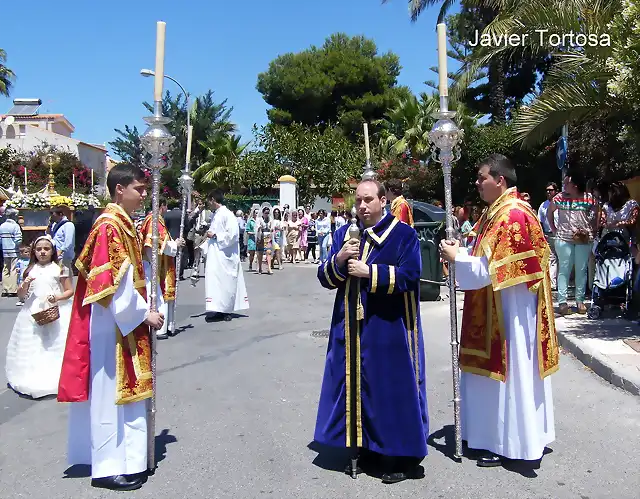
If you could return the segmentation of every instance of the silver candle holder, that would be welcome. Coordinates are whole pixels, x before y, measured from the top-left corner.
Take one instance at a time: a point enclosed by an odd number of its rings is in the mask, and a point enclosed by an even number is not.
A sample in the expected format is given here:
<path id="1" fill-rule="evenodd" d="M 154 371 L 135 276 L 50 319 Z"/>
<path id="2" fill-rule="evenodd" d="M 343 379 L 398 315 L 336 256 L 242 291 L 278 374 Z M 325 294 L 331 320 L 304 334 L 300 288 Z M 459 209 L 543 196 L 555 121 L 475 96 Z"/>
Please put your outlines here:
<path id="1" fill-rule="evenodd" d="M 440 96 L 440 111 L 433 114 L 437 121 L 429 134 L 429 139 L 433 146 L 432 157 L 434 161 L 442 164 L 444 182 L 445 202 L 446 238 L 454 241 L 455 235 L 453 220 L 453 209 L 451 179 L 452 169 L 452 164 L 460 159 L 460 150 L 459 145 L 464 133 L 453 120 L 456 113 L 448 110 L 448 96 Z M 452 360 L 453 394 L 455 439 L 455 458 L 461 461 L 462 451 L 460 377 L 459 364 L 456 287 L 455 270 L 455 262 L 450 262 L 449 267 L 449 280 L 448 284 L 450 301 L 450 312 Z"/>
<path id="2" fill-rule="evenodd" d="M 166 157 L 175 139 L 165 126 L 173 120 L 162 115 L 162 102 L 157 100 L 154 104 L 154 115 L 143 119 L 149 126 L 141 138 L 141 144 L 149 159 L 147 163 L 152 173 L 152 245 L 150 311 L 157 312 L 158 308 L 157 291 L 158 287 L 159 233 L 158 227 L 159 221 L 160 172 L 167 164 Z M 157 341 L 156 334 L 152 330 L 151 338 L 152 397 L 148 408 L 148 468 L 152 473 L 155 469 L 155 427 L 156 405 L 156 369 Z"/>
<path id="3" fill-rule="evenodd" d="M 188 199 L 192 192 L 194 184 L 194 180 L 188 169 L 188 162 L 187 166 L 183 173 L 179 179 L 179 188 L 182 194 L 181 217 L 179 238 L 183 238 L 187 206 Z M 177 305 L 179 286 L 179 278 L 181 270 L 182 259 L 184 251 L 184 246 L 178 249 L 176 260 L 176 281 L 174 302 L 169 306 L 172 306 L 174 310 Z M 169 325 L 169 330 L 175 333 L 175 311 L 171 317 L 171 322 Z"/>

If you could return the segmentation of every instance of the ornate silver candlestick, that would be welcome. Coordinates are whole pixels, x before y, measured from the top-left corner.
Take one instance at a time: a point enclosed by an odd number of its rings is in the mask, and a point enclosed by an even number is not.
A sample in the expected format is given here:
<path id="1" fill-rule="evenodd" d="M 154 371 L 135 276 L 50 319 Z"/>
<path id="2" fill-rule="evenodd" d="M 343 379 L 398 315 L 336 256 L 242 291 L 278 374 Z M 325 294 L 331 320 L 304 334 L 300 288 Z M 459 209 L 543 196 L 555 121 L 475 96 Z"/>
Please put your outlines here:
<path id="1" fill-rule="evenodd" d="M 189 171 L 189 166 L 188 161 L 184 172 L 179 179 L 179 184 L 182 195 L 181 218 L 179 237 L 183 238 L 184 229 L 188 199 L 191 194 L 194 184 L 194 180 Z M 179 285 L 179 278 L 181 269 L 182 259 L 184 249 L 182 246 L 178 251 L 176 259 L 176 278 L 175 299 L 171 305 L 174 310 L 172 314 L 172 319 L 169 325 L 169 330 L 175 333 L 175 308 L 177 306 Z"/>
<path id="2" fill-rule="evenodd" d="M 449 241 L 455 239 L 453 220 L 453 210 L 451 181 L 452 163 L 460 159 L 460 150 L 458 145 L 463 136 L 463 132 L 452 119 L 455 115 L 455 112 L 448 111 L 448 96 L 440 96 L 440 111 L 432 115 L 438 119 L 428 137 L 434 146 L 431 159 L 442 164 L 444 180 L 446 223 L 446 236 Z M 462 459 L 462 452 L 461 416 L 460 407 L 460 378 L 459 365 L 456 290 L 455 265 L 453 261 L 449 265 L 449 282 L 451 334 L 454 414 L 455 440 L 455 458 Z"/>
<path id="3" fill-rule="evenodd" d="M 150 125 L 140 139 L 145 152 L 150 156 L 148 165 L 152 172 L 152 244 L 150 309 L 153 313 L 158 311 L 157 291 L 158 285 L 159 233 L 158 227 L 159 221 L 159 200 L 160 172 L 162 168 L 167 166 L 166 155 L 169 151 L 175 139 L 164 126 L 172 120 L 162 115 L 162 101 L 154 101 L 154 116 L 143 118 Z M 148 414 L 148 468 L 152 473 L 155 469 L 155 426 L 156 404 L 156 356 L 157 340 L 155 331 L 151 331 L 151 361 L 153 394 L 149 405 Z"/>

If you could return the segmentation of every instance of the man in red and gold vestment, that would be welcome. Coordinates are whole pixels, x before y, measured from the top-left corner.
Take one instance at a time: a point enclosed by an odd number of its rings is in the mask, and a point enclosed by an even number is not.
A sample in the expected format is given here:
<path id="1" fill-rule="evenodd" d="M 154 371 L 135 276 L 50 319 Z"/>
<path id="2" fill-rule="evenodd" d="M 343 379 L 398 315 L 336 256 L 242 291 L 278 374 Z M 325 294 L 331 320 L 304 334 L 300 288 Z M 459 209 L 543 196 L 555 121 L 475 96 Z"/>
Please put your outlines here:
<path id="1" fill-rule="evenodd" d="M 168 325 L 174 322 L 172 316 L 174 312 L 173 302 L 175 302 L 176 290 L 176 269 L 175 258 L 179 249 L 185 245 L 185 241 L 181 238 L 174 241 L 169 234 L 163 216 L 167 210 L 167 200 L 162 197 L 159 202 L 160 211 L 158 228 L 159 236 L 159 247 L 158 270 L 159 281 L 158 302 L 158 309 L 167 319 L 162 329 L 156 331 L 157 339 L 166 339 L 176 331 L 168 331 Z M 140 238 L 143 243 L 143 263 L 145 271 L 147 294 L 151 293 L 151 272 L 152 242 L 152 213 L 148 213 L 140 228 Z"/>
<path id="2" fill-rule="evenodd" d="M 396 218 L 412 227 L 414 226 L 412 210 L 408 202 L 402 194 L 403 190 L 402 180 L 393 179 L 385 182 L 386 197 L 390 202 L 390 213 Z"/>
<path id="3" fill-rule="evenodd" d="M 504 156 L 495 153 L 479 164 L 477 184 L 481 198 L 490 206 L 473 228 L 471 248 L 460 249 L 457 241 L 442 241 L 441 248 L 443 258 L 456 264 L 456 278 L 465 295 L 460 348 L 460 355 L 463 439 L 467 440 L 469 448 L 484 451 L 477 461 L 478 467 L 500 466 L 504 458 L 537 461 L 542 457 L 546 445 L 555 440 L 555 432 L 550 374 L 559 368 L 559 352 L 555 328 L 549 271 L 550 250 L 539 221 L 529 204 L 521 199 L 515 187 L 517 178 L 513 164 Z"/>
<path id="4" fill-rule="evenodd" d="M 129 164 L 119 164 L 110 170 L 106 181 L 112 200 L 94 223 L 85 245 L 76 262 L 79 272 L 57 397 L 60 402 L 70 402 L 68 464 L 92 465 L 92 486 L 117 490 L 133 490 L 141 487 L 147 466 L 147 439 L 146 402 L 152 395 L 151 349 L 149 327 L 161 328 L 165 319 L 161 313 L 150 312 L 148 307 L 141 247 L 131 216 L 142 204 L 147 194 L 143 171 Z"/>

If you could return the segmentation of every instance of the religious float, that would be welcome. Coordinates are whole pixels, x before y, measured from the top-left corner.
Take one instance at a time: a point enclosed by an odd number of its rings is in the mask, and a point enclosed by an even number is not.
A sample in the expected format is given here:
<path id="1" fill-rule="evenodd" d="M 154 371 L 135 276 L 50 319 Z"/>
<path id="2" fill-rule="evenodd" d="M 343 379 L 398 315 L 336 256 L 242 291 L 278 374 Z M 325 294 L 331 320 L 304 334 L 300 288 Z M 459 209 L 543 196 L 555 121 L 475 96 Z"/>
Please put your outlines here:
<path id="1" fill-rule="evenodd" d="M 57 158 L 53 155 L 46 157 L 49 168 L 49 181 L 40 191 L 28 193 L 26 187 L 23 193 L 20 187 L 15 188 L 15 179 L 9 188 L 0 188 L 0 204 L 6 208 L 16 208 L 19 212 L 18 222 L 23 230 L 23 241 L 29 243 L 39 236 L 45 233 L 50 221 L 50 209 L 56 206 L 65 206 L 69 207 L 68 219 L 73 221 L 75 212 L 86 208 L 90 205 L 99 208 L 101 204 L 100 200 L 93 194 L 83 194 L 75 191 L 75 179 L 73 179 L 72 192 L 71 196 L 60 195 L 56 190 L 53 171 Z"/>

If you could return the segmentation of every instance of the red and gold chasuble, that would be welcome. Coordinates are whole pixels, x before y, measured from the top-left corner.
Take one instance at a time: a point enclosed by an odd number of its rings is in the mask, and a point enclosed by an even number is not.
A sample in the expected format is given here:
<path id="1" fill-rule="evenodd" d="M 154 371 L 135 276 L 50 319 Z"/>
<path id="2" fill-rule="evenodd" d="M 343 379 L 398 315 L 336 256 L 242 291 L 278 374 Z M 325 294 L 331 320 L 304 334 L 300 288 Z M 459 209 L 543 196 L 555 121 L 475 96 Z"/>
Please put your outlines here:
<path id="1" fill-rule="evenodd" d="M 514 187 L 504 193 L 482 216 L 474 228 L 477 235 L 472 254 L 479 257 L 485 256 L 488 260 L 491 285 L 478 290 L 466 291 L 465 296 L 460 349 L 460 367 L 462 371 L 485 376 L 504 382 L 508 371 L 505 324 L 500 295 L 501 290 L 523 283 L 538 297 L 537 318 L 537 349 L 539 372 L 542 379 L 559 368 L 559 352 L 556 333 L 549 270 L 550 249 L 546 241 L 539 221 L 529 205 L 520 199 Z"/>
<path id="2" fill-rule="evenodd" d="M 124 210 L 116 204 L 109 203 L 94 224 L 83 249 L 75 263 L 79 272 L 59 384 L 58 402 L 80 402 L 88 400 L 91 376 L 89 331 L 91 314 L 91 305 L 95 302 L 107 308 L 127 270 L 132 266 L 134 287 L 146 301 L 146 288 L 141 248 L 133 222 Z M 149 327 L 142 323 L 125 337 L 116 326 L 116 385 L 115 404 L 126 404 L 150 398 L 152 394 L 151 350 Z"/>
<path id="3" fill-rule="evenodd" d="M 390 210 L 392 215 L 397 218 L 401 221 L 404 222 L 412 227 L 414 226 L 414 222 L 411 208 L 409 204 L 403 196 L 399 196 L 392 201 Z"/>
<path id="4" fill-rule="evenodd" d="M 167 243 L 171 238 L 167 229 L 164 219 L 160 215 L 158 226 L 159 239 L 160 243 L 159 249 L 158 268 L 159 283 L 163 296 L 165 302 L 171 301 L 175 301 L 176 279 L 176 275 L 175 258 L 164 254 L 164 250 Z M 143 246 L 152 249 L 152 214 L 149 214 L 144 220 L 140 230 L 141 239 L 143 242 Z"/>

